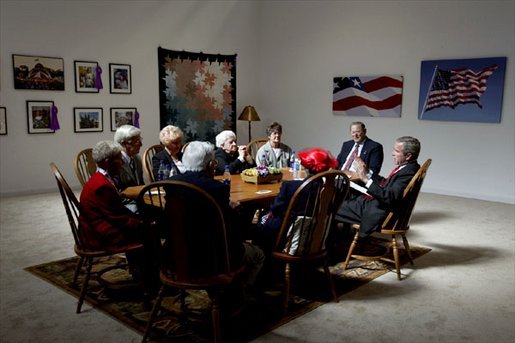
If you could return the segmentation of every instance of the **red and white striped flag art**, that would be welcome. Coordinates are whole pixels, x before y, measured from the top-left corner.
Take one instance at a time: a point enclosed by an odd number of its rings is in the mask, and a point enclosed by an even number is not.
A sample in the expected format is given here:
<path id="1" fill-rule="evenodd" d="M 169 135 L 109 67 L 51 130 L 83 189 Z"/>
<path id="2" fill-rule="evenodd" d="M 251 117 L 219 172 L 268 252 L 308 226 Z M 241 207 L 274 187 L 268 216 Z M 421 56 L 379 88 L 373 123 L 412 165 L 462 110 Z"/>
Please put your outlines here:
<path id="1" fill-rule="evenodd" d="M 333 78 L 333 113 L 352 116 L 391 117 L 400 117 L 401 111 L 403 79 L 401 75 L 394 76 L 367 76 L 337 77 Z"/>

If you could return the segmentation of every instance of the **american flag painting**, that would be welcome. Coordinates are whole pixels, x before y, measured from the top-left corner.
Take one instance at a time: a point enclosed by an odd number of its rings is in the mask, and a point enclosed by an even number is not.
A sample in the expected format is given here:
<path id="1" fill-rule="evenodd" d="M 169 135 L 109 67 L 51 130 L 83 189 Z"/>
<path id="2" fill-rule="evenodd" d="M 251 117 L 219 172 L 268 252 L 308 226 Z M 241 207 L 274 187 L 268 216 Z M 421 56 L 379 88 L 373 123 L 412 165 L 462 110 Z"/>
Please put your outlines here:
<path id="1" fill-rule="evenodd" d="M 488 78 L 497 69 L 497 65 L 493 65 L 482 69 L 481 71 L 477 72 L 467 68 L 454 69 L 449 71 L 435 68 L 435 73 L 429 94 L 424 109 L 426 111 L 443 106 L 449 107 L 453 109 L 460 104 L 475 103 L 479 108 L 483 107 L 480 101 L 481 95 L 486 91 Z"/>
<path id="2" fill-rule="evenodd" d="M 337 77 L 333 78 L 333 113 L 351 116 L 393 117 L 400 117 L 401 113 L 402 95 L 403 80 L 402 76 L 390 76 L 365 76 Z"/>
<path id="3" fill-rule="evenodd" d="M 419 107 L 419 119 L 485 122 L 499 122 L 500 120 L 506 58 L 484 58 L 478 59 L 422 61 Z"/>

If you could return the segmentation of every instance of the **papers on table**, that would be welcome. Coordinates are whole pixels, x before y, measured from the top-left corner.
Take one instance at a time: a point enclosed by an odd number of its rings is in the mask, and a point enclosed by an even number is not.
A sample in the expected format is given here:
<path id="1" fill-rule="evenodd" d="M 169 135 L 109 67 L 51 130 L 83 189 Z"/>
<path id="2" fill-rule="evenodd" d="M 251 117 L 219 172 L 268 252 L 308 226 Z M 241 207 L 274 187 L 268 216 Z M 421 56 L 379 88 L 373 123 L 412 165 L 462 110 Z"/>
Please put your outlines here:
<path id="1" fill-rule="evenodd" d="M 261 191 L 257 191 L 256 194 L 261 194 L 259 195 L 263 194 L 267 194 L 273 192 L 270 190 L 259 190 Z"/>
<path id="2" fill-rule="evenodd" d="M 364 187 L 359 185 L 352 181 L 350 181 L 350 187 L 364 194 L 369 195 L 367 192 L 367 188 Z"/>

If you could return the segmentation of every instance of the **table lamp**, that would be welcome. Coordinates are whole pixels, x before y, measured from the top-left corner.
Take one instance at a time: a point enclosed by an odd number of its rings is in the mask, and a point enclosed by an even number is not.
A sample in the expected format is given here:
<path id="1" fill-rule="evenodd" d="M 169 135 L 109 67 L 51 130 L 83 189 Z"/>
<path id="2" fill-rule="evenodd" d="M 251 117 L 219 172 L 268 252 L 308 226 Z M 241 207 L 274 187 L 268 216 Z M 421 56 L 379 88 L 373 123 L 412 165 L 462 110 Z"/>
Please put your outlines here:
<path id="1" fill-rule="evenodd" d="M 242 112 L 238 118 L 238 120 L 243 120 L 248 121 L 249 133 L 249 143 L 251 140 L 251 122 L 254 121 L 260 121 L 260 119 L 254 107 L 249 105 L 244 108 Z"/>

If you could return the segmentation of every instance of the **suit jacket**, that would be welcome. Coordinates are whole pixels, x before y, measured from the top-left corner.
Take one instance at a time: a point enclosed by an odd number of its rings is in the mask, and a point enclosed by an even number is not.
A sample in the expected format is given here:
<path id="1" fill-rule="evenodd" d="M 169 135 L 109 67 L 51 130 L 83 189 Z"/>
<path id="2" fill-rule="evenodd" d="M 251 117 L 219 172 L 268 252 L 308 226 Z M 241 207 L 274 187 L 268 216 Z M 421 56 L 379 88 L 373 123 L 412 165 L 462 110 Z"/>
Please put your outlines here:
<path id="1" fill-rule="evenodd" d="M 262 155 L 266 155 L 265 156 L 266 161 L 263 162 L 266 166 L 280 168 L 284 168 L 289 167 L 291 152 L 291 148 L 281 142 L 279 148 L 281 150 L 279 156 L 276 156 L 274 151 L 269 142 L 267 142 L 260 148 L 258 150 L 256 157 L 257 164 L 260 165 L 261 163 L 261 159 Z"/>
<path id="2" fill-rule="evenodd" d="M 243 170 L 257 166 L 254 163 L 242 162 L 238 159 L 238 154 L 231 155 L 226 152 L 221 148 L 217 148 L 215 151 L 215 157 L 217 162 L 217 166 L 215 171 L 215 175 L 222 175 L 225 169 L 225 165 L 228 165 L 231 174 L 240 174 Z"/>
<path id="3" fill-rule="evenodd" d="M 394 209 L 402 198 L 403 192 L 420 167 L 417 161 L 412 161 L 392 176 L 383 187 L 378 184 L 386 178 L 376 175 L 372 176 L 373 182 L 368 189 L 368 193 L 373 196 L 373 199 L 367 199 L 361 196 L 345 201 L 339 210 L 336 219 L 339 221 L 350 223 L 360 223 L 360 236 L 365 236 L 375 231 L 379 231 L 382 223 L 390 211 Z"/>
<path id="4" fill-rule="evenodd" d="M 119 176 L 114 178 L 117 184 L 119 190 L 122 191 L 126 188 L 132 186 L 143 185 L 144 183 L 143 174 L 143 170 L 141 158 L 138 154 L 133 157 L 135 163 L 137 178 L 133 173 L 130 167 L 129 163 L 126 162 L 123 166 Z"/>
<path id="5" fill-rule="evenodd" d="M 384 158 L 383 149 L 382 145 L 368 138 L 363 142 L 363 147 L 361 151 L 360 157 L 368 167 L 375 174 L 379 174 Z M 352 139 L 343 143 L 341 150 L 337 157 L 338 165 L 338 169 L 342 168 L 345 162 L 348 155 L 354 147 L 355 143 Z"/>
<path id="6" fill-rule="evenodd" d="M 165 165 L 166 164 L 170 165 L 174 163 L 174 168 L 176 172 L 176 174 L 180 174 L 180 171 L 177 166 L 176 166 L 172 158 L 166 149 L 164 149 L 152 156 L 152 172 L 155 180 L 157 180 L 158 170 L 159 170 L 160 162 L 163 161 Z M 178 152 L 177 156 L 180 160 L 182 157 L 182 152 Z"/>
<path id="7" fill-rule="evenodd" d="M 122 200 L 115 186 L 101 172 L 96 172 L 85 185 L 81 193 L 80 198 L 79 233 L 82 243 L 91 248 L 101 248 L 108 249 L 131 242 L 139 241 L 139 234 L 141 226 L 140 220 L 130 211 L 123 205 Z"/>

